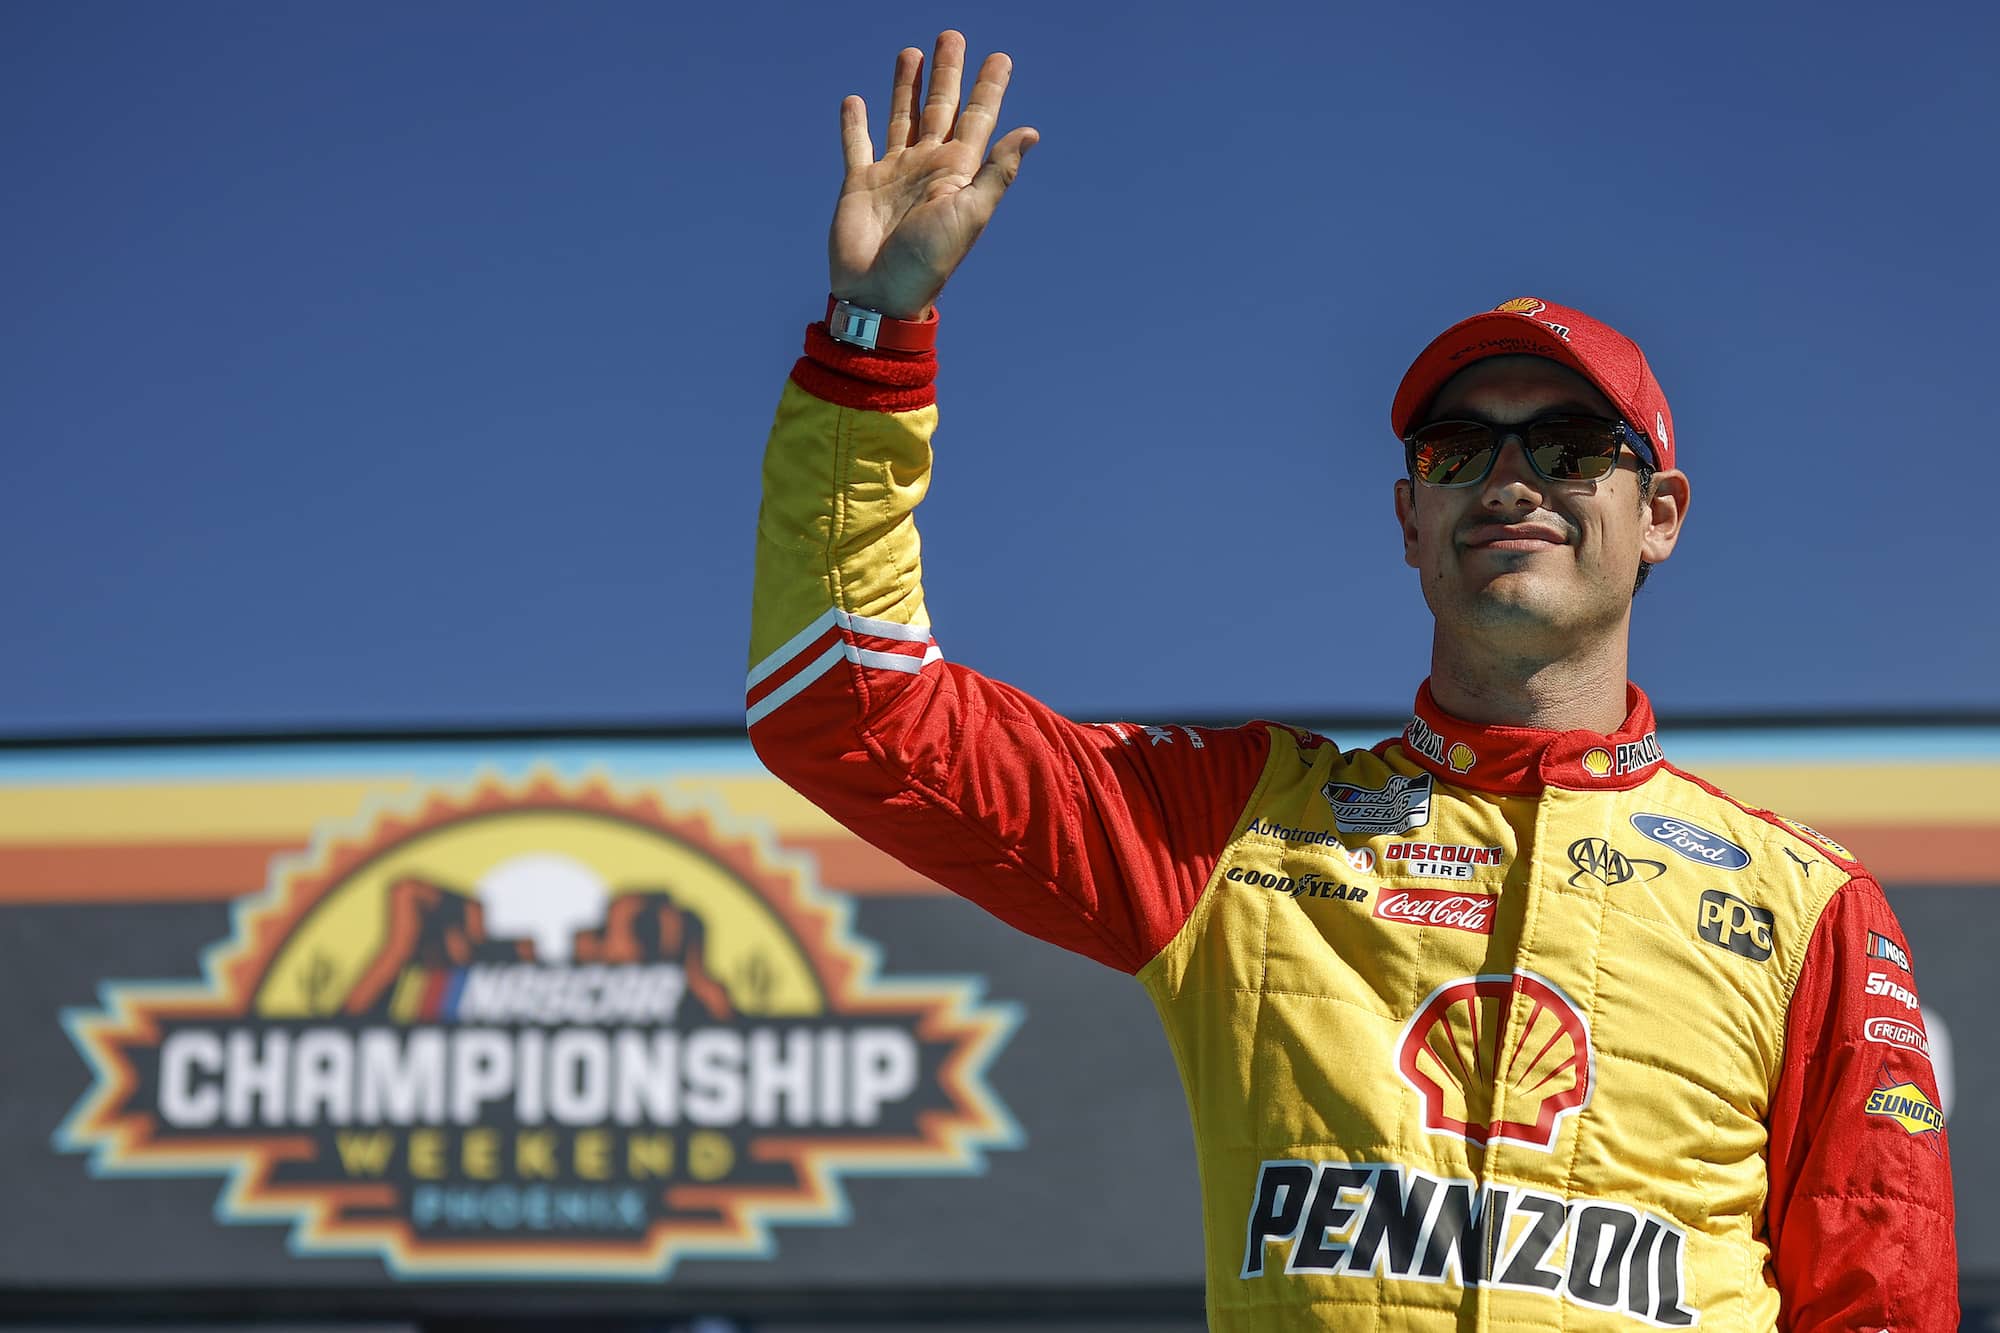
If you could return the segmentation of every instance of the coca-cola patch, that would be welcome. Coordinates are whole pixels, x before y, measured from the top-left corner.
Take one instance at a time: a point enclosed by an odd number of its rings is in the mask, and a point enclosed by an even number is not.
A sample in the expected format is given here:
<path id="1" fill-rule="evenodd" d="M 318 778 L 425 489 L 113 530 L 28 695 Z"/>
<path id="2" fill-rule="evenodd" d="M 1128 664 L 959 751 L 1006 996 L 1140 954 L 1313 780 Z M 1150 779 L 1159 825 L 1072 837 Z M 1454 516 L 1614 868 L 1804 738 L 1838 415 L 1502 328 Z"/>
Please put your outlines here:
<path id="1" fill-rule="evenodd" d="M 1424 889 L 1395 889 L 1383 892 L 1377 900 L 1372 914 L 1377 918 L 1402 924 L 1440 926 L 1480 934 L 1491 934 L 1497 901 L 1495 895 Z"/>

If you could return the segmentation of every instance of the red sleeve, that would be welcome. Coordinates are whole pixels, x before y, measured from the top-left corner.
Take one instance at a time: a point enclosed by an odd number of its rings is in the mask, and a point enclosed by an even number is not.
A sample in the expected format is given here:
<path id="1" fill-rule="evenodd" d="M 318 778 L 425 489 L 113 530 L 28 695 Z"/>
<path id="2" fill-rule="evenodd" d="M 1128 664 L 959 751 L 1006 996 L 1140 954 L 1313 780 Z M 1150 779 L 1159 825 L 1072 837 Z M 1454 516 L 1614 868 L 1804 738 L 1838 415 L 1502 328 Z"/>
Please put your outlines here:
<path id="1" fill-rule="evenodd" d="M 960 667 L 936 661 L 915 675 L 843 663 L 750 731 L 766 766 L 859 835 L 1022 931 L 1127 972 L 1137 972 L 1174 936 L 1191 912 L 1262 772 L 1270 741 L 1264 726 L 1225 729 L 1074 724 L 1021 692 Z"/>
<path id="2" fill-rule="evenodd" d="M 1835 893 L 1818 922 L 1791 1002 L 1782 1069 L 1770 1115 L 1768 1233 L 1782 1306 L 1781 1327 L 1796 1333 L 1954 1330 L 1959 1324 L 1953 1197 L 1941 1105 L 1905 938 L 1878 885 L 1863 873 Z"/>
<path id="3" fill-rule="evenodd" d="M 862 353 L 834 342 L 817 326 L 783 396 L 766 451 L 746 709 L 750 738 L 765 766 L 858 835 L 1027 933 L 1131 973 L 1143 968 L 1184 924 L 1263 773 L 1272 735 L 1264 725 L 1225 730 L 1076 724 L 1017 690 L 945 661 L 929 627 L 913 513 L 931 478 L 935 358 Z"/>

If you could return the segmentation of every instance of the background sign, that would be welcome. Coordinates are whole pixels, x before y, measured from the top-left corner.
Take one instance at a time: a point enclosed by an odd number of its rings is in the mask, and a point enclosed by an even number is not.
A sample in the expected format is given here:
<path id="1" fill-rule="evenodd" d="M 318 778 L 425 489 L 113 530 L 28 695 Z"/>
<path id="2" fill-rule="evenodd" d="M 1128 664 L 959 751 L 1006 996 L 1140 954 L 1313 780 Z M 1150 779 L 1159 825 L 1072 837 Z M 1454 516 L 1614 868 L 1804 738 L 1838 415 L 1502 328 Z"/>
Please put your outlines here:
<path id="1" fill-rule="evenodd" d="M 0 756 L 0 998 L 10 1017 L 0 1174 L 37 1208 L 0 1220 L 0 1290 L 51 1309 L 91 1294 L 313 1289 L 357 1311 L 422 1309 L 429 1293 L 497 1282 L 625 1309 L 730 1292 L 736 1308 L 826 1307 L 865 1293 L 1061 1293 L 1065 1307 L 1200 1312 L 1199 1208 L 1184 1098 L 1156 1018 L 1130 979 L 1011 932 L 855 839 L 766 775 L 736 738 L 533 738 L 10 747 Z M 1835 731 L 1668 730 L 1668 757 L 1750 801 L 1783 810 L 1851 846 L 1884 880 L 1910 940 L 1951 1131 L 1965 1275 L 2000 1279 L 2000 1226 L 1975 1205 L 2000 1173 L 1990 1039 L 1980 1025 L 2000 915 L 1988 853 L 2000 831 L 2000 731 L 1860 728 Z M 1394 730 L 1329 728 L 1349 745 Z"/>

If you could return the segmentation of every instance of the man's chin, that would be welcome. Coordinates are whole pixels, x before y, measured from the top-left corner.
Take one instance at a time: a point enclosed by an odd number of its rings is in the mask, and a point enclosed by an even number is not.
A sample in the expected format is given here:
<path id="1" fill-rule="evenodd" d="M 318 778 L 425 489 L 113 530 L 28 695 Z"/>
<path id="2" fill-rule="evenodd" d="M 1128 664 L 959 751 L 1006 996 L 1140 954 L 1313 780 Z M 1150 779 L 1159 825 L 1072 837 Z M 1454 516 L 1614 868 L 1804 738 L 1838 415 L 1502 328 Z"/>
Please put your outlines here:
<path id="1" fill-rule="evenodd" d="M 1547 580 L 1534 577 L 1523 571 L 1511 571 L 1493 577 L 1477 587 L 1468 589 L 1464 604 L 1466 620 L 1470 625 L 1493 628 L 1511 626 L 1526 629 L 1556 629 L 1563 618 L 1564 600 Z"/>

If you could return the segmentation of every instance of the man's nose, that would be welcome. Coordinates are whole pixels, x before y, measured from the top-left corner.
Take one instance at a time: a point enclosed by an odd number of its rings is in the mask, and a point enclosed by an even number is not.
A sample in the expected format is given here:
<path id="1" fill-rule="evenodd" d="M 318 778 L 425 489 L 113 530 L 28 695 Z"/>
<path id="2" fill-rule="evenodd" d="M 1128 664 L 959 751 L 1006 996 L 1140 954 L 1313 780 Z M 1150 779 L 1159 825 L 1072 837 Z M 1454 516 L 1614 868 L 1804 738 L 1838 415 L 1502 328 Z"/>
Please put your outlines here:
<path id="1" fill-rule="evenodd" d="M 1503 439 L 1500 450 L 1482 487 L 1482 500 L 1488 507 L 1503 508 L 1511 505 L 1538 504 L 1541 497 L 1541 480 L 1528 461 L 1523 440 L 1518 435 L 1509 435 Z"/>

